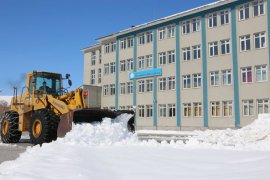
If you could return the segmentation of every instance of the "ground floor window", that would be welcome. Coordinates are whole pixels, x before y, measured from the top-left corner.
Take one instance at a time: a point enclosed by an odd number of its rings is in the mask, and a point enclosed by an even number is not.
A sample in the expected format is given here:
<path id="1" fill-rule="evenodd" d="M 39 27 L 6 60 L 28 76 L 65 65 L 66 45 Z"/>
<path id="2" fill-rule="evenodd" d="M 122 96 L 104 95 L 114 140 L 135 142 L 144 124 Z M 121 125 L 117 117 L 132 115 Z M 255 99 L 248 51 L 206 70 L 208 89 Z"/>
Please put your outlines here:
<path id="1" fill-rule="evenodd" d="M 220 102 L 211 102 L 211 116 L 214 117 L 219 117 L 220 115 Z"/>
<path id="2" fill-rule="evenodd" d="M 167 113 L 169 113 L 169 117 L 175 117 L 176 115 L 176 108 L 175 104 L 169 104 L 168 107 L 169 112 Z"/>
<path id="3" fill-rule="evenodd" d="M 226 117 L 231 117 L 232 115 L 232 111 L 233 109 L 232 105 L 232 101 L 223 101 L 223 116 Z"/>
<path id="4" fill-rule="evenodd" d="M 244 100 L 243 103 L 243 115 L 246 116 L 250 116 L 254 114 L 254 107 L 253 100 Z"/>
<path id="5" fill-rule="evenodd" d="M 258 114 L 268 113 L 269 111 L 269 100 L 267 99 L 260 99 L 262 100 L 258 100 Z"/>
<path id="6" fill-rule="evenodd" d="M 159 116 L 162 117 L 166 117 L 166 104 L 160 104 L 159 107 Z"/>
<path id="7" fill-rule="evenodd" d="M 151 105 L 146 105 L 146 117 L 152 117 L 153 115 L 153 106 Z"/>
<path id="8" fill-rule="evenodd" d="M 194 117 L 202 117 L 202 103 L 200 102 L 195 102 L 197 103 L 193 103 L 193 107 Z"/>
<path id="9" fill-rule="evenodd" d="M 144 112 L 144 105 L 140 105 L 138 106 L 139 112 L 139 117 L 145 117 Z"/>
<path id="10" fill-rule="evenodd" d="M 191 103 L 184 103 L 183 105 L 184 117 L 191 117 Z"/>

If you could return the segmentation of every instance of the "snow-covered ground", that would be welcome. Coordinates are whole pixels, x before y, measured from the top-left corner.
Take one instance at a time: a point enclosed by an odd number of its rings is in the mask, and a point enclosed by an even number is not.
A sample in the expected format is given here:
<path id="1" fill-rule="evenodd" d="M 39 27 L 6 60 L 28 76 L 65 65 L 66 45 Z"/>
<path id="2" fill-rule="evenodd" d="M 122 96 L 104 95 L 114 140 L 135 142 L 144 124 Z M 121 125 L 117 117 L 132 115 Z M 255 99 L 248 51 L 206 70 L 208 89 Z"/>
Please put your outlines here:
<path id="1" fill-rule="evenodd" d="M 150 180 L 161 180 L 166 179 L 170 180 L 187 179 L 244 179 L 265 180 L 270 179 L 270 114 L 260 115 L 255 122 L 244 128 L 237 130 L 225 129 L 227 130 L 220 130 L 194 131 L 194 136 L 190 136 L 186 144 L 182 142 L 158 143 L 152 140 L 148 141 L 139 141 L 136 134 L 130 134 L 125 127 L 125 123 L 111 123 L 111 119 L 105 119 L 103 123 L 99 125 L 92 125 L 88 124 L 80 125 L 74 125 L 73 129 L 66 137 L 49 144 L 45 144 L 41 147 L 37 146 L 29 148 L 16 161 L 5 162 L 0 165 L 0 179 L 77 179 L 106 180 L 110 179 L 121 180 Z M 127 119 L 126 114 L 118 119 Z"/>

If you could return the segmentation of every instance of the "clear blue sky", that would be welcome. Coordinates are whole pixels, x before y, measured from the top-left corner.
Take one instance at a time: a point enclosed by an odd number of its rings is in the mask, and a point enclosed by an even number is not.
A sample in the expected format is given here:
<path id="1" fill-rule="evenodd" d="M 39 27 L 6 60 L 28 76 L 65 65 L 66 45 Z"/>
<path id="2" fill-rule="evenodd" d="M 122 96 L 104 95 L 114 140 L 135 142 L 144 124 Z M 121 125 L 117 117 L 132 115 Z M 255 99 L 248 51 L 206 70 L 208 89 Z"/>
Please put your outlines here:
<path id="1" fill-rule="evenodd" d="M 25 80 L 21 80 L 23 75 L 30 71 L 37 70 L 42 70 L 63 73 L 61 74 L 70 73 L 73 81 L 73 88 L 80 86 L 83 81 L 83 55 L 80 49 L 96 43 L 95 39 L 113 33 L 131 26 L 140 24 L 170 15 L 199 6 L 216 1 L 216 0 L 135 0 L 131 1 L 125 0 L 0 0 L 0 89 L 2 89 L 1 95 L 12 95 L 13 91 L 10 84 L 21 84 L 18 82 L 23 81 L 21 86 L 25 86 Z"/>

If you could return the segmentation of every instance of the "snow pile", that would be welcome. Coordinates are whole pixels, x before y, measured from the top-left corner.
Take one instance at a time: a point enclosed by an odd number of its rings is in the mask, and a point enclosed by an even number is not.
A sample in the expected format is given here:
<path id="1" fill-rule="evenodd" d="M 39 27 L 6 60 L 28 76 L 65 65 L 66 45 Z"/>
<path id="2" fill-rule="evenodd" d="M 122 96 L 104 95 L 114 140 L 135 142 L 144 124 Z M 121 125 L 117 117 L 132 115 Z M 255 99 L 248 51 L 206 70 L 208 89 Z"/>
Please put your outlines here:
<path id="1" fill-rule="evenodd" d="M 113 120 L 109 118 L 104 118 L 102 122 L 101 123 L 93 124 L 89 124 L 73 125 L 71 132 L 68 133 L 63 139 L 59 139 L 56 143 L 62 143 L 74 145 L 76 144 L 92 146 L 108 146 L 116 144 L 127 144 L 134 143 L 138 141 L 137 136 L 127 130 L 127 121 L 133 116 L 129 114 L 121 114 L 121 115 L 114 119 Z"/>
<path id="2" fill-rule="evenodd" d="M 261 114 L 254 122 L 247 126 L 240 129 L 234 130 L 236 129 L 214 130 L 198 131 L 194 131 L 194 136 L 189 137 L 185 145 L 186 147 L 203 148 L 225 149 L 242 150 L 255 150 L 270 151 L 270 114 Z"/>

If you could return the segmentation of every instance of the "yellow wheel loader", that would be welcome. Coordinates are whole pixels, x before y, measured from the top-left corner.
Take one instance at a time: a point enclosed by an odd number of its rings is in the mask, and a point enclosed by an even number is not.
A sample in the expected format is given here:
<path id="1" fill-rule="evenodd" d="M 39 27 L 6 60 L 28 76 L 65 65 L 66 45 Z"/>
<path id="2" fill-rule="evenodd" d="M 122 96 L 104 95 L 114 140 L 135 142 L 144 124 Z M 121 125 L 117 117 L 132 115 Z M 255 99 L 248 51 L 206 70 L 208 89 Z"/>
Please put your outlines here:
<path id="1" fill-rule="evenodd" d="M 57 139 L 57 137 L 63 137 L 66 133 L 70 131 L 72 127 L 72 123 L 88 123 L 101 122 L 104 117 L 115 118 L 121 114 L 126 113 L 131 114 L 131 117 L 128 121 L 127 126 L 130 131 L 134 131 L 134 119 L 135 113 L 131 110 L 113 111 L 97 108 L 87 108 L 85 97 L 89 94 L 84 92 L 82 88 L 78 88 L 74 91 L 68 92 L 67 88 L 63 88 L 63 80 L 67 79 L 70 87 L 72 83 L 68 74 L 63 79 L 61 74 L 41 71 L 34 71 L 27 74 L 26 87 L 23 88 L 20 96 L 18 96 L 17 89 L 14 87 L 14 96 L 12 99 L 10 111 L 5 112 L 4 116 L 1 122 L 1 139 L 3 143 L 17 143 L 20 139 L 23 131 L 29 131 L 30 139 L 33 144 L 38 144 L 47 143 Z"/>

